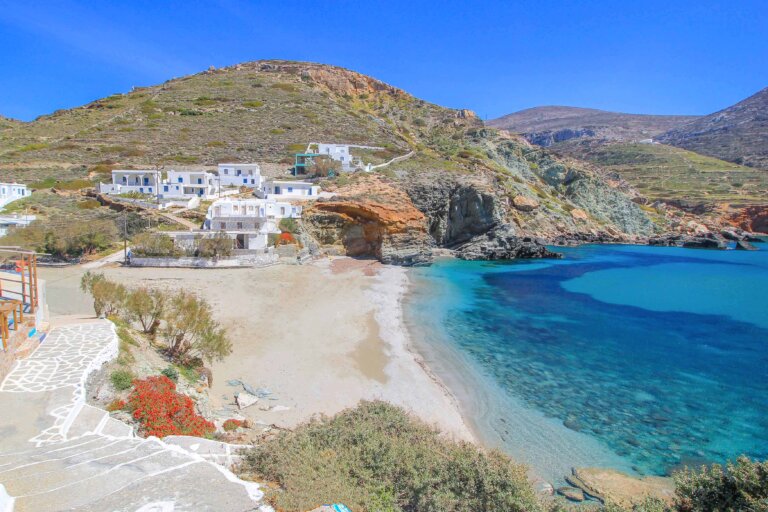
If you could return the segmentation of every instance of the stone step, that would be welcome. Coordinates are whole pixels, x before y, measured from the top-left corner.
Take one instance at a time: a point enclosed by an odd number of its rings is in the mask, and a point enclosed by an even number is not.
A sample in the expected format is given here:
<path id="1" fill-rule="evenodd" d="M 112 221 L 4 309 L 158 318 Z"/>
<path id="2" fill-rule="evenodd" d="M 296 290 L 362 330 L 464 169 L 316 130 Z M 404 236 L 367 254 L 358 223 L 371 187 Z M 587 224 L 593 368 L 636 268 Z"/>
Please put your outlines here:
<path id="1" fill-rule="evenodd" d="M 127 467 L 139 471 L 151 460 L 164 451 L 162 446 L 155 442 L 143 442 L 119 441 L 101 450 L 65 459 L 51 459 L 32 466 L 26 466 L 4 473 L 3 482 L 8 492 L 13 496 L 43 493 L 89 480 L 101 480 L 103 476 Z M 161 462 L 159 466 L 163 468 L 173 464 Z M 36 473 L 29 470 L 39 469 Z M 132 471 L 122 471 L 128 474 Z"/>
<path id="2" fill-rule="evenodd" d="M 77 510 L 84 512 L 101 512 L 105 511 L 124 512 L 135 512 L 142 508 L 147 511 L 241 512 L 272 511 L 268 506 L 259 506 L 256 502 L 262 498 L 257 485 L 249 482 L 244 484 L 229 480 L 217 469 L 209 463 L 202 462 L 187 466 L 136 482 L 86 505 Z M 17 507 L 16 512 L 27 510 Z M 150 508 L 153 503 L 156 508 Z"/>
<path id="3" fill-rule="evenodd" d="M 111 417 L 108 417 L 106 421 L 102 426 L 98 433 L 102 435 L 122 438 L 123 437 L 135 437 L 133 429 L 131 426 L 121 421 Z"/>
<path id="4" fill-rule="evenodd" d="M 31 479 L 35 480 L 42 475 L 59 471 L 64 471 L 76 465 L 112 456 L 119 451 L 123 451 L 138 446 L 139 442 L 131 446 L 114 439 L 110 444 L 93 446 L 87 445 L 82 452 L 70 454 L 66 457 L 62 457 L 55 453 L 47 455 L 39 455 L 21 460 L 14 465 L 4 468 L 0 475 L 0 479 L 11 489 L 15 480 Z M 31 484 L 37 485 L 36 481 Z"/>
<path id="5" fill-rule="evenodd" d="M 113 440 L 100 436 L 92 435 L 51 445 L 46 445 L 36 448 L 29 445 L 30 449 L 13 452 L 0 455 L 0 472 L 11 468 L 31 462 L 39 462 L 51 459 L 61 459 L 88 451 L 94 450 L 113 443 Z"/>
<path id="6" fill-rule="evenodd" d="M 89 463 L 63 472 L 57 472 L 57 478 L 47 479 L 32 486 L 32 492 L 23 494 L 8 489 L 10 494 L 16 497 L 16 512 L 27 511 L 43 512 L 75 509 L 79 510 L 137 482 L 142 481 L 150 488 L 160 485 L 156 477 L 167 472 L 176 472 L 191 464 L 205 464 L 192 459 L 187 455 L 163 449 L 156 443 L 150 443 L 155 445 L 155 449 L 149 453 L 142 453 L 142 448 L 138 449 L 137 457 L 131 459 L 122 454 L 111 461 L 107 460 Z M 208 486 L 210 482 L 197 482 L 197 493 L 201 485 Z M 122 458 L 121 462 L 113 464 Z"/>
<path id="7" fill-rule="evenodd" d="M 84 404 L 67 432 L 67 438 L 74 438 L 80 437 L 88 433 L 95 433 L 104 421 L 108 418 L 109 414 L 105 411 L 89 405 Z"/>

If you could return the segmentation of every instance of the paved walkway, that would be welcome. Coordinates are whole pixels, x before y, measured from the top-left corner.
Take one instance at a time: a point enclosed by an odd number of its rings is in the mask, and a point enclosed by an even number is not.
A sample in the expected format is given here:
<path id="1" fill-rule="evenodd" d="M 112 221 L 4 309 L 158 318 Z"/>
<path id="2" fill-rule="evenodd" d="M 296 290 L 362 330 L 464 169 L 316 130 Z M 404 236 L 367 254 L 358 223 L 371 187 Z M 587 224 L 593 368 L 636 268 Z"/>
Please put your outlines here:
<path id="1" fill-rule="evenodd" d="M 271 511 L 270 507 L 261 503 L 262 494 L 257 484 L 241 481 L 226 468 L 214 462 L 231 463 L 236 456 L 237 447 L 209 440 L 185 437 L 141 439 L 135 436 L 131 427 L 113 418 L 106 412 L 85 403 L 85 383 L 89 374 L 117 355 L 118 341 L 112 324 L 105 320 L 55 328 L 31 357 L 19 362 L 0 386 L 0 512 L 41 512 L 70 510 L 144 512 L 219 511 Z"/>

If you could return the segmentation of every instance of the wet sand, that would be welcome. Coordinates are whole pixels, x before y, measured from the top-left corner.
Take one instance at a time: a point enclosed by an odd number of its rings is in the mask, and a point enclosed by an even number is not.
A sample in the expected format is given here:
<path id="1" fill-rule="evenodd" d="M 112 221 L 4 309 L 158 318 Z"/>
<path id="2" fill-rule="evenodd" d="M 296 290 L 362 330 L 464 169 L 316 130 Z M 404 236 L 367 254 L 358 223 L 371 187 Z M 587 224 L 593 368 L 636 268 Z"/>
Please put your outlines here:
<path id="1" fill-rule="evenodd" d="M 334 414 L 365 399 L 381 399 L 402 406 L 457 439 L 472 440 L 473 435 L 462 417 L 454 399 L 412 350 L 403 322 L 401 302 L 409 281 L 404 268 L 379 265 L 375 262 L 338 258 L 301 266 L 276 266 L 259 269 L 145 269 L 108 266 L 96 270 L 129 286 L 146 285 L 172 289 L 187 289 L 206 297 L 220 322 L 226 326 L 233 341 L 233 353 L 223 361 L 212 365 L 214 382 L 211 392 L 211 404 L 214 410 L 232 407 L 234 394 L 238 389 L 227 384 L 228 380 L 239 379 L 256 388 L 268 388 L 273 394 L 274 400 L 264 400 L 242 411 L 250 419 L 289 428 L 318 414 Z M 79 289 L 80 276 L 86 271 L 81 266 L 62 269 L 44 269 L 40 272 L 47 283 L 47 297 L 51 315 L 92 314 L 90 300 Z M 277 410 L 262 410 L 276 406 Z"/>

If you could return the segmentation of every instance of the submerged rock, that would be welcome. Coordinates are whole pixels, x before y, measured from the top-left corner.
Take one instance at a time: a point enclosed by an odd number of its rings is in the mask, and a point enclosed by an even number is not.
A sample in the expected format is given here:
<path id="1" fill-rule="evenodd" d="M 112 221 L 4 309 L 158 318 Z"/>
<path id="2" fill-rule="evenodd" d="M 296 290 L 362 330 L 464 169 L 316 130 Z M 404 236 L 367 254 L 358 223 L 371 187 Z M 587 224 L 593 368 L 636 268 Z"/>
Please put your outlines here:
<path id="1" fill-rule="evenodd" d="M 557 493 L 562 496 L 571 501 L 577 502 L 581 502 L 585 500 L 585 496 L 583 491 L 576 487 L 571 487 L 565 486 L 557 488 Z"/>
<path id="2" fill-rule="evenodd" d="M 551 251 L 538 240 L 531 237 L 520 237 L 516 235 L 513 227 L 509 225 L 501 225 L 482 235 L 476 237 L 467 242 L 455 247 L 457 257 L 466 260 L 499 260 L 545 258 L 559 258 L 563 255 Z"/>
<path id="3" fill-rule="evenodd" d="M 709 249 L 726 249 L 727 245 L 724 238 L 718 234 L 710 233 L 694 236 L 678 233 L 672 233 L 654 237 L 648 239 L 648 244 L 655 246 L 664 246 Z"/>

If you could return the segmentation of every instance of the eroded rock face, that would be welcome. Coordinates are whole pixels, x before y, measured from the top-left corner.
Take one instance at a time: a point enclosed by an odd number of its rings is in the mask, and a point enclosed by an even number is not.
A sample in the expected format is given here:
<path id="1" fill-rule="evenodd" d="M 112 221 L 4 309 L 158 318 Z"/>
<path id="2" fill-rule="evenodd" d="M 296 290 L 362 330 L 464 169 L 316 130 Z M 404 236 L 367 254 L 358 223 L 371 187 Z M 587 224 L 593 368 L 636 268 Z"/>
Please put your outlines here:
<path id="1" fill-rule="evenodd" d="M 428 183 L 419 183 L 406 187 L 412 203 L 427 217 L 428 231 L 438 246 L 449 247 L 467 241 L 476 236 L 484 233 L 502 222 L 503 212 L 492 192 L 481 185 L 456 181 L 449 179 L 441 181 Z"/>
<path id="2" fill-rule="evenodd" d="M 738 210 L 726 218 L 726 221 L 739 228 L 749 232 L 758 233 L 768 233 L 768 206 L 750 206 Z"/>
<path id="3" fill-rule="evenodd" d="M 656 246 L 666 246 L 692 248 L 711 249 L 726 249 L 727 245 L 726 240 L 720 235 L 709 232 L 701 235 L 691 235 L 676 233 L 653 237 L 648 239 L 648 244 Z"/>
<path id="4" fill-rule="evenodd" d="M 435 244 L 426 231 L 426 217 L 410 203 L 408 196 L 379 178 L 371 177 L 355 187 L 349 187 L 343 195 L 332 201 L 319 201 L 304 210 L 303 220 L 305 229 L 318 243 L 327 246 L 337 246 L 342 254 L 355 257 L 374 257 L 385 263 L 407 265 L 425 264 L 431 261 L 431 251 Z"/>

